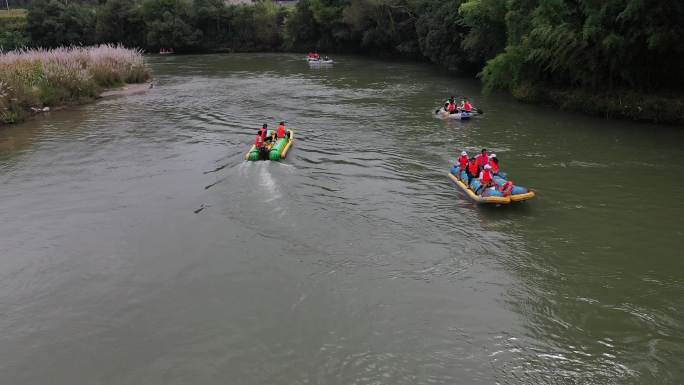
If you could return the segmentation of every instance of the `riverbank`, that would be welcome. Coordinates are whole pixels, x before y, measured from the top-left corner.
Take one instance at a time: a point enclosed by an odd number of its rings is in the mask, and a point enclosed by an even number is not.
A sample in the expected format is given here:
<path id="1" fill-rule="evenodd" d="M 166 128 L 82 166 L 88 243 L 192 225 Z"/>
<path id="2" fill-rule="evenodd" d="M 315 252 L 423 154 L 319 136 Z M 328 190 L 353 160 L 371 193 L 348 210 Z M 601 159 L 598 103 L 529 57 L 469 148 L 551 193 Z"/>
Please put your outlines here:
<path id="1" fill-rule="evenodd" d="M 138 91 L 149 86 L 146 82 L 152 77 L 145 64 L 141 51 L 108 45 L 101 45 L 92 47 L 60 48 L 49 50 L 39 49 L 35 50 L 15 51 L 0 55 L 0 124 L 9 124 L 21 122 L 38 112 L 64 106 L 88 103 L 100 97 Z M 141 87 L 131 87 L 130 84 L 141 84 Z"/>
<path id="2" fill-rule="evenodd" d="M 122 86 L 110 89 L 104 91 L 94 98 L 86 100 L 82 100 L 78 103 L 73 103 L 49 107 L 45 107 L 41 108 L 37 107 L 33 107 L 28 111 L 21 122 L 23 122 L 39 117 L 44 114 L 56 111 L 66 110 L 72 107 L 80 106 L 89 103 L 95 102 L 98 100 L 105 99 L 128 96 L 143 93 L 153 88 L 153 85 L 150 81 L 145 83 L 125 84 Z M 11 126 L 11 123 L 4 123 L 0 122 L 0 129 Z"/>
<path id="3" fill-rule="evenodd" d="M 515 99 L 527 103 L 550 106 L 561 110 L 579 113 L 611 119 L 619 119 L 673 125 L 684 124 L 684 95 L 661 93 L 657 94 L 649 93 L 641 93 L 629 90 L 622 90 L 610 92 L 593 92 L 583 89 L 555 89 L 523 85 L 512 89 L 511 93 Z"/>
<path id="4" fill-rule="evenodd" d="M 126 84 L 120 87 L 108 90 L 101 93 L 98 98 L 108 98 L 113 97 L 126 96 L 144 92 L 154 87 L 150 81 L 146 83 Z"/>

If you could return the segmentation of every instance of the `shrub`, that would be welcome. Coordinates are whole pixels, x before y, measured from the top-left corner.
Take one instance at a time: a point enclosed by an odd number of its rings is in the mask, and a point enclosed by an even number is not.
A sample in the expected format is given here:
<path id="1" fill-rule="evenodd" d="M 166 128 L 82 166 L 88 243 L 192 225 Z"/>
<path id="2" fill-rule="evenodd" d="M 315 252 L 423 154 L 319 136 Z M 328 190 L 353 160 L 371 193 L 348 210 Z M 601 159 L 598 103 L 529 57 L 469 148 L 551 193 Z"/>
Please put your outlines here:
<path id="1" fill-rule="evenodd" d="M 149 79 L 150 75 L 140 51 L 124 48 L 120 46 L 103 45 L 92 47 L 82 47 L 60 48 L 49 50 L 41 49 L 21 50 L 0 54 L 0 122 L 7 123 L 16 122 L 25 116 L 31 108 L 89 100 L 97 96 L 102 89 L 126 83 L 140 83 Z"/>

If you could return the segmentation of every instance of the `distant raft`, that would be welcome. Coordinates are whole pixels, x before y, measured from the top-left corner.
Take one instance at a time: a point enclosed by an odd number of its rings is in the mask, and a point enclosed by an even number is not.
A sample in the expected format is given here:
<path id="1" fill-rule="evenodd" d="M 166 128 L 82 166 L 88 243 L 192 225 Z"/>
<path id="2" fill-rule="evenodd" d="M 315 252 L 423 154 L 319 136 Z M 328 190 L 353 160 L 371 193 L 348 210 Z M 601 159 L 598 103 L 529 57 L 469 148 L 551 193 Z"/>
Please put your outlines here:
<path id="1" fill-rule="evenodd" d="M 469 120 L 475 116 L 477 116 L 477 114 L 473 112 L 468 112 L 462 111 L 455 113 L 448 113 L 450 112 L 444 110 L 444 108 L 442 108 L 438 110 L 436 115 L 441 118 L 445 119 L 464 120 Z"/>
<path id="2" fill-rule="evenodd" d="M 498 205 L 524 201 L 531 199 L 535 197 L 535 192 L 521 186 L 512 185 L 506 186 L 507 180 L 498 175 L 494 175 L 493 179 L 495 186 L 484 188 L 483 189 L 478 178 L 473 178 L 468 186 L 468 177 L 465 171 L 459 172 L 459 166 L 452 166 L 448 175 L 451 180 L 473 200 L 478 203 L 489 204 L 496 204 Z"/>
<path id="3" fill-rule="evenodd" d="M 269 143 L 265 144 L 269 151 L 268 154 L 268 160 L 277 161 L 285 158 L 294 140 L 294 135 L 293 130 L 288 130 L 289 137 L 288 135 L 283 138 L 277 139 L 274 144 Z M 249 161 L 266 160 L 260 157 L 260 153 L 256 147 L 253 144 L 245 155 L 245 160 Z M 273 131 L 268 131 L 267 136 L 271 136 Z"/>
<path id="4" fill-rule="evenodd" d="M 330 59 L 329 60 L 317 59 L 308 59 L 308 63 L 311 65 L 330 65 L 334 64 L 334 60 Z"/>

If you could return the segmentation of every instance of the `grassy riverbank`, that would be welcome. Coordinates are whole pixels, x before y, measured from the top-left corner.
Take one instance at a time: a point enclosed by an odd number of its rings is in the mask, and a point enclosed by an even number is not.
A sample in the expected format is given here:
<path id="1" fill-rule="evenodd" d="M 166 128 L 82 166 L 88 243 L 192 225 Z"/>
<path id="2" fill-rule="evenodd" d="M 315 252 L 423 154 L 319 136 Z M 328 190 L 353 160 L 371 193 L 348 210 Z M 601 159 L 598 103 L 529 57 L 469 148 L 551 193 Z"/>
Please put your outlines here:
<path id="1" fill-rule="evenodd" d="M 109 45 L 91 47 L 59 48 L 48 50 L 43 49 L 16 51 L 0 54 L 0 124 L 15 123 L 23 120 L 35 110 L 48 107 L 89 102 L 99 96 L 102 91 L 129 83 L 143 83 L 149 79 L 150 75 L 140 51 Z"/>

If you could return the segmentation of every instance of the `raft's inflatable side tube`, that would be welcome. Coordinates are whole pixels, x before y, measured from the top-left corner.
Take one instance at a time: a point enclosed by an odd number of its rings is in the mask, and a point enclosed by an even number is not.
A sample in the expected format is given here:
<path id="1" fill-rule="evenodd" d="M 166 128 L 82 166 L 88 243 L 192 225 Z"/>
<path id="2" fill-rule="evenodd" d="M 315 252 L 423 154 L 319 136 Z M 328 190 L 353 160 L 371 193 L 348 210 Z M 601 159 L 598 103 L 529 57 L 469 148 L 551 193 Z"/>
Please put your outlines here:
<path id="1" fill-rule="evenodd" d="M 289 134 L 289 139 L 281 152 L 280 156 L 283 160 L 285 158 L 294 140 L 294 134 L 292 130 L 288 130 Z"/>
<path id="2" fill-rule="evenodd" d="M 510 197 L 503 197 L 501 193 L 494 189 L 489 188 L 485 190 L 484 196 L 477 194 L 455 175 L 458 171 L 458 167 L 453 166 L 447 176 L 473 200 L 478 203 L 497 204 L 506 204 L 510 203 Z M 479 182 L 477 179 L 473 179 L 472 183 L 474 190 L 479 186 Z M 498 196 L 495 194 L 498 193 Z"/>
<path id="3" fill-rule="evenodd" d="M 269 160 L 275 161 L 281 159 L 281 152 L 287 142 L 287 138 L 281 138 L 276 140 L 276 142 L 271 148 L 269 152 Z"/>
<path id="4" fill-rule="evenodd" d="M 275 145 L 271 149 L 269 153 L 269 159 L 273 161 L 283 159 L 285 158 L 293 139 L 293 134 L 292 130 L 289 130 L 290 135 L 289 139 L 287 136 L 283 138 L 278 139 Z"/>
<path id="5" fill-rule="evenodd" d="M 517 202 L 531 199 L 535 197 L 535 192 L 528 189 L 522 186 L 514 185 L 511 190 L 510 197 L 512 202 Z M 494 175 L 493 179 L 497 186 L 501 186 L 508 181 L 503 176 Z M 501 175 L 505 176 L 505 173 L 501 173 Z"/>
<path id="6" fill-rule="evenodd" d="M 472 113 L 462 112 L 460 112 L 452 114 L 447 111 L 444 110 L 444 108 L 441 108 L 438 113 L 438 116 L 445 119 L 465 120 L 469 120 L 473 115 Z"/>
<path id="7" fill-rule="evenodd" d="M 252 154 L 256 152 L 257 154 L 257 159 L 258 157 L 258 153 L 255 148 L 255 147 L 254 143 L 247 152 L 244 157 L 245 160 L 258 160 L 256 159 L 250 159 L 252 158 Z"/>

